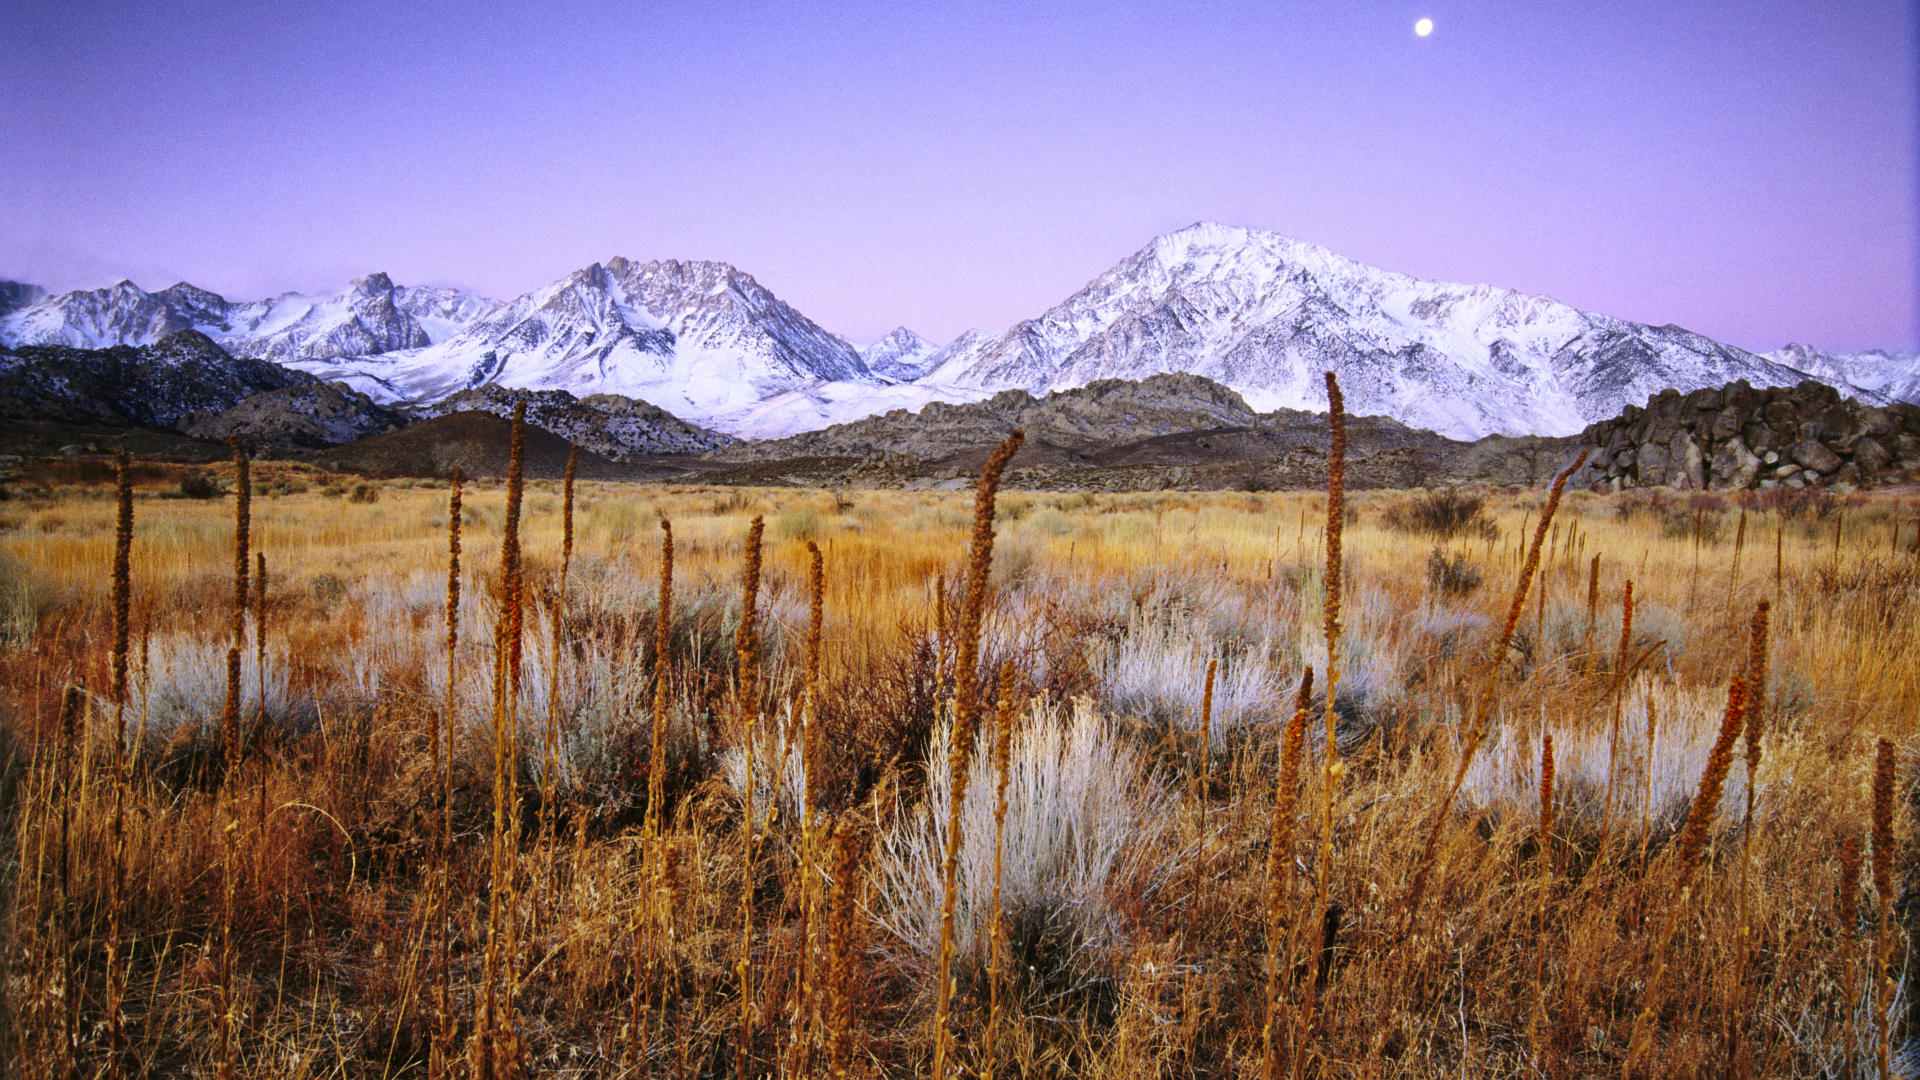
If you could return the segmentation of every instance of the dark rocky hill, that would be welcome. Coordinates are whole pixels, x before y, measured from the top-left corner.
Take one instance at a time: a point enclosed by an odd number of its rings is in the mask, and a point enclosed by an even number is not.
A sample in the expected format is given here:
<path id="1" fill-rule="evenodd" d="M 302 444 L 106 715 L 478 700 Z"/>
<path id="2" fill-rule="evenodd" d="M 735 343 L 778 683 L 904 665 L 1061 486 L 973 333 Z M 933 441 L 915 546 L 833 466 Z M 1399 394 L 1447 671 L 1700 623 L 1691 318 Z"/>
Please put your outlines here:
<path id="1" fill-rule="evenodd" d="M 684 421 L 644 401 L 613 394 L 594 394 L 581 399 L 564 390 L 533 391 L 486 385 L 461 391 L 420 411 L 428 418 L 475 410 L 508 418 L 518 402 L 526 403 L 526 421 L 614 461 L 626 461 L 661 455 L 697 454 L 736 444 L 738 439 Z"/>

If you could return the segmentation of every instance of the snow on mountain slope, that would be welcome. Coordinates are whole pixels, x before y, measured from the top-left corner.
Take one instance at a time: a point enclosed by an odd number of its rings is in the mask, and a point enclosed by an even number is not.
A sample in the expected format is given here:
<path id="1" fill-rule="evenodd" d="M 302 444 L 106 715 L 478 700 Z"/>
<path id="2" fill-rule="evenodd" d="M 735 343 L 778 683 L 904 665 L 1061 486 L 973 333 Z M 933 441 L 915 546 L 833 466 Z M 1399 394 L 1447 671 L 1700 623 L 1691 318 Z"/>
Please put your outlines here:
<path id="1" fill-rule="evenodd" d="M 613 393 L 645 400 L 681 418 L 708 424 L 723 416 L 744 413 L 786 393 L 841 381 L 868 388 L 880 385 L 855 349 L 774 297 L 748 275 L 724 263 L 677 261 L 638 263 L 619 257 L 590 266 L 508 304 L 437 345 L 305 368 L 327 378 L 341 378 L 386 400 L 431 401 L 469 387 L 488 384 L 527 389 L 563 389 L 576 394 Z"/>
<path id="2" fill-rule="evenodd" d="M 940 351 L 941 347 L 903 326 L 898 327 L 882 338 L 858 349 L 868 368 L 877 376 L 895 382 L 911 382 L 923 376 L 930 368 L 930 362 Z"/>
<path id="3" fill-rule="evenodd" d="M 1337 372 L 1351 412 L 1384 414 L 1459 439 L 1491 434 L 1569 434 L 1671 385 L 1686 390 L 1745 378 L 1757 385 L 1788 384 L 1804 377 L 1796 370 L 1675 327 L 1651 327 L 1583 312 L 1549 299 L 1486 286 L 1431 283 L 1373 268 L 1310 244 L 1255 230 L 1201 223 L 1158 239 L 1046 313 L 999 335 L 954 343 L 921 382 L 933 387 L 1025 389 L 1036 394 L 1079 386 L 1100 378 L 1138 378 L 1180 370 L 1209 377 L 1239 392 L 1257 409 L 1325 407 L 1322 371 Z"/>
<path id="4" fill-rule="evenodd" d="M 1784 348 L 1763 354 L 1769 359 L 1807 373 L 1815 378 L 1833 385 L 1848 384 L 1880 394 L 1891 400 L 1920 404 L 1920 353 L 1902 353 L 1885 350 L 1871 350 L 1849 353 L 1824 352 L 1802 344 L 1790 344 Z"/>
<path id="5" fill-rule="evenodd" d="M 256 301 L 236 302 L 183 282 L 151 294 L 126 280 L 108 288 L 46 296 L 33 289 L 30 299 L 9 311 L 0 306 L 0 343 L 15 345 L 65 345 L 81 348 L 152 344 L 177 331 L 190 328 L 205 334 L 233 354 L 299 366 L 340 357 L 369 355 L 426 346 L 454 335 L 463 326 L 491 312 L 498 303 L 461 290 L 396 286 L 384 272 L 358 279 L 340 291 L 310 295 L 291 293 Z"/>
<path id="6" fill-rule="evenodd" d="M 1581 311 L 1553 300 L 1488 286 L 1433 283 L 1378 269 L 1273 233 L 1202 223 L 1159 238 L 1045 313 L 999 334 L 970 331 L 939 348 L 904 327 L 861 349 L 826 331 L 727 263 L 686 261 L 597 263 L 504 304 L 457 290 L 397 286 L 380 273 L 335 292 L 234 303 L 185 283 L 151 294 L 129 283 L 48 297 L 30 286 L 0 282 L 0 344 L 138 345 L 186 328 L 201 330 L 235 355 L 272 359 L 325 380 L 339 380 L 384 404 L 428 404 L 475 387 L 616 394 L 642 400 L 685 420 L 745 438 L 779 437 L 935 401 L 966 404 L 1012 388 L 1039 395 L 1111 378 L 1135 380 L 1178 371 L 1204 376 L 1234 390 L 1256 409 L 1324 409 L 1323 370 L 1337 371 L 1351 408 L 1467 440 L 1488 434 L 1570 434 L 1672 386 L 1685 391 L 1745 379 L 1756 386 L 1795 384 L 1810 374 L 1851 393 L 1920 399 L 1920 358 L 1877 353 L 1834 355 L 1798 347 L 1758 356 L 1673 326 L 1653 327 Z"/>

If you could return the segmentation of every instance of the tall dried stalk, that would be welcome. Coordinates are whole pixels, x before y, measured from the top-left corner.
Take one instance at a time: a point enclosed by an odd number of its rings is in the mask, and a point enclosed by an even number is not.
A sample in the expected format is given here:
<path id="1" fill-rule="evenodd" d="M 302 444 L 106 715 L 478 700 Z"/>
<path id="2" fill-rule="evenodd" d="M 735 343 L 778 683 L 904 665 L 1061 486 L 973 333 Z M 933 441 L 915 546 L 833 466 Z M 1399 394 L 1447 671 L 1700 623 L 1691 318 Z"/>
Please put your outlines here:
<path id="1" fill-rule="evenodd" d="M 933 1080 L 945 1080 L 951 1045 L 950 1018 L 956 881 L 964 804 L 979 709 L 979 642 L 994 540 L 995 502 L 1003 471 L 1023 441 L 1024 432 L 1016 429 L 992 454 L 983 466 L 977 489 L 967 572 L 965 599 L 957 637 L 956 682 L 954 717 L 948 755 L 949 797 L 946 845 L 942 863 L 942 909 L 934 1020 Z"/>
<path id="2" fill-rule="evenodd" d="M 1752 834 L 1757 773 L 1762 760 L 1762 746 L 1765 730 L 1765 687 L 1767 671 L 1769 600 L 1759 600 L 1750 622 L 1750 638 L 1745 678 L 1748 691 L 1744 720 L 1745 804 L 1741 836 L 1741 860 L 1738 907 L 1739 935 L 1736 960 L 1728 970 L 1729 1007 L 1724 1046 L 1725 1053 L 1724 1072 L 1730 1078 L 1744 1075 L 1745 1064 L 1739 1052 L 1739 1031 L 1743 1025 L 1749 994 L 1747 974 L 1751 961 L 1753 928 L 1749 905 L 1749 880 L 1752 869 Z"/>
<path id="3" fill-rule="evenodd" d="M 59 809 L 58 884 L 58 905 L 54 908 L 55 932 L 51 935 L 60 964 L 61 1040 L 65 1062 L 76 1062 L 80 1044 L 80 994 L 79 950 L 75 948 L 77 904 L 73 897 L 72 815 L 84 791 L 84 750 L 87 744 L 85 693 L 78 684 L 68 684 L 64 691 L 59 721 L 55 793 Z"/>
<path id="4" fill-rule="evenodd" d="M 1840 874 L 1838 893 L 1838 920 L 1841 933 L 1842 948 L 1839 969 L 1845 997 L 1844 1012 L 1844 1050 L 1841 1073 L 1843 1077 L 1851 1078 L 1858 1035 L 1855 1020 L 1859 1002 L 1857 966 L 1858 930 L 1859 917 L 1858 890 L 1861 865 L 1861 842 L 1857 835 L 1849 834 L 1842 839 L 1839 852 Z"/>
<path id="5" fill-rule="evenodd" d="M 855 946 L 855 921 L 857 914 L 855 879 L 858 872 L 856 827 L 849 814 L 836 823 L 831 842 L 831 887 L 829 899 L 828 962 L 823 1009 L 826 1032 L 827 1073 L 834 1080 L 844 1080 L 849 1073 L 851 1014 L 850 985 Z"/>
<path id="6" fill-rule="evenodd" d="M 1198 750 L 1198 766 L 1190 781 L 1191 821 L 1190 842 L 1194 853 L 1191 860 L 1190 897 L 1188 905 L 1187 938 L 1190 943 L 1196 941 L 1202 906 L 1202 887 L 1206 866 L 1206 813 L 1210 790 L 1210 774 L 1211 718 L 1218 660 L 1210 657 L 1204 682 Z"/>
<path id="7" fill-rule="evenodd" d="M 250 562 L 250 467 L 247 453 L 236 436 L 229 440 L 236 471 L 235 531 L 233 548 L 234 570 L 234 594 L 231 611 L 230 647 L 227 659 L 227 689 L 221 731 L 227 778 L 238 761 L 241 748 L 239 726 L 241 655 L 244 648 Z"/>
<path id="8" fill-rule="evenodd" d="M 268 584 L 267 562 L 263 552 L 255 552 L 255 567 L 252 581 L 257 691 L 256 710 L 252 727 L 252 743 L 264 753 L 266 733 L 266 684 L 267 652 L 266 595 Z M 264 835 L 267 812 L 266 808 L 269 768 L 266 759 L 262 755 L 256 813 L 256 828 Z"/>
<path id="9" fill-rule="evenodd" d="M 669 688 L 674 548 L 670 521 L 663 517 L 659 522 L 662 532 L 659 587 L 656 612 L 647 807 L 644 842 L 647 900 L 634 909 L 631 928 L 632 946 L 628 1063 L 635 1068 L 643 1067 L 646 1024 L 653 987 L 653 962 L 671 915 L 671 906 L 665 900 L 668 872 L 668 854 L 663 839 L 665 736 L 670 704 Z"/>
<path id="10" fill-rule="evenodd" d="M 802 775 L 800 806 L 801 846 L 798 859 L 799 909 L 798 943 L 799 955 L 795 973 L 797 992 L 790 1017 L 788 1075 L 805 1076 L 810 1070 L 808 1032 L 814 1008 L 814 955 L 818 921 L 815 882 L 814 820 L 816 800 L 819 683 L 824 621 L 824 557 L 816 542 L 809 540 L 806 544 L 809 557 L 809 617 L 801 709 L 798 716 Z"/>
<path id="11" fill-rule="evenodd" d="M 216 992 L 221 1012 L 217 1022 L 218 1038 L 218 1080 L 233 1080 L 238 1052 L 236 1033 L 238 1018 L 233 982 L 234 945 L 233 932 L 236 880 L 235 845 L 238 822 L 230 819 L 224 830 L 222 909 L 219 932 L 219 957 L 216 963 Z"/>
<path id="12" fill-rule="evenodd" d="M 1544 964 L 1546 953 L 1547 914 L 1552 892 L 1554 869 L 1553 841 L 1555 768 L 1554 745 L 1551 732 L 1542 732 L 1541 773 L 1536 841 L 1540 875 L 1539 892 L 1536 906 L 1533 984 L 1533 1007 L 1529 1017 L 1527 1030 L 1530 1056 L 1537 1067 L 1541 1064 L 1537 1033 L 1540 1020 L 1545 1007 Z"/>
<path id="13" fill-rule="evenodd" d="M 1894 1077 L 1891 1064 L 1892 1042 L 1891 1026 L 1894 985 L 1892 966 L 1896 928 L 1894 920 L 1894 891 L 1892 871 L 1895 764 L 1895 748 L 1890 740 L 1882 737 L 1877 744 L 1872 789 L 1872 837 L 1871 868 L 1878 905 L 1878 922 L 1876 942 L 1874 1013 L 1880 1075 L 1886 1080 Z"/>
<path id="14" fill-rule="evenodd" d="M 756 1004 L 753 988 L 753 899 L 756 840 L 754 819 L 756 731 L 759 709 L 759 645 L 756 622 L 756 607 L 762 564 L 763 517 L 756 515 L 751 522 L 746 543 L 741 613 L 736 635 L 736 650 L 738 666 L 739 734 L 745 749 L 745 786 L 743 805 L 739 951 L 735 966 L 740 995 L 739 1026 L 735 1076 L 743 1078 L 749 1076 Z"/>
<path id="15" fill-rule="evenodd" d="M 512 892 L 510 817 L 517 821 L 515 706 L 519 684 L 522 587 L 520 560 L 519 519 L 522 502 L 524 451 L 524 401 L 515 405 L 511 429 L 506 517 L 503 530 L 500 609 L 495 631 L 492 722 L 493 726 L 493 825 L 487 931 L 475 1029 L 468 1048 L 469 1068 L 476 1080 L 498 1080 L 520 1074 L 521 1058 L 512 1020 L 513 952 L 510 940 L 514 906 Z"/>
<path id="16" fill-rule="evenodd" d="M 553 883 L 552 865 L 553 857 L 552 835 L 554 827 L 553 809 L 559 743 L 561 666 L 566 594 L 574 542 L 574 518 L 575 484 L 579 453 L 579 447 L 570 445 L 563 481 L 562 524 L 563 531 L 560 575 L 551 606 L 551 620 L 548 706 L 544 737 L 539 830 L 543 847 L 547 887 L 551 890 Z"/>
<path id="17" fill-rule="evenodd" d="M 445 590 L 444 615 L 446 666 L 446 694 L 439 714 L 429 710 L 429 738 L 433 781 L 437 795 L 435 877 L 429 910 L 435 939 L 430 975 L 435 1011 L 435 1030 L 429 1050 L 428 1075 L 434 1080 L 444 1076 L 452 1066 L 457 1026 L 450 999 L 449 974 L 450 953 L 451 831 L 451 777 L 461 589 L 461 533 L 463 506 L 463 472 L 456 467 L 450 481 L 448 508 L 448 571 Z"/>
<path id="18" fill-rule="evenodd" d="M 1597 849 L 1603 850 L 1610 830 L 1615 797 L 1618 760 L 1619 733 L 1624 711 L 1624 699 L 1631 670 L 1629 663 L 1634 613 L 1634 587 L 1632 579 L 1627 579 L 1623 588 L 1621 633 L 1616 653 L 1611 692 L 1611 708 L 1609 738 L 1609 764 L 1603 806 L 1600 842 Z M 1651 746 L 1649 742 L 1647 775 L 1651 775 Z"/>
<path id="19" fill-rule="evenodd" d="M 123 952 L 120 939 L 122 914 L 127 885 L 127 845 L 125 819 L 131 781 L 127 743 L 126 712 L 128 690 L 131 586 L 130 559 L 134 519 L 132 485 L 128 456 L 123 449 L 116 455 L 116 527 L 112 573 L 112 645 L 110 654 L 111 698 L 114 709 L 114 805 L 112 823 L 113 850 L 107 909 L 106 946 L 106 989 L 104 1001 L 108 1038 L 107 1063 L 110 1070 L 119 1069 L 122 1038 L 121 1008 L 127 983 L 130 948 Z"/>
<path id="20" fill-rule="evenodd" d="M 1343 397 L 1333 372 L 1324 373 L 1329 402 L 1330 441 L 1324 584 L 1324 634 L 1327 650 L 1324 729 L 1321 842 L 1315 868 L 1316 885 L 1313 925 L 1318 936 L 1313 955 L 1319 956 L 1327 950 L 1327 914 L 1329 902 L 1335 793 L 1345 768 L 1340 758 L 1336 734 L 1336 697 L 1342 673 L 1338 653 L 1341 638 L 1342 568 L 1346 434 Z M 1295 1034 L 1301 1045 L 1293 1055 L 1292 1074 L 1297 1080 L 1305 1066 L 1304 1042 L 1312 1031 L 1321 979 L 1310 980 L 1298 1011 Z"/>
<path id="21" fill-rule="evenodd" d="M 1281 755 L 1269 828 L 1266 905 L 1267 937 L 1265 1008 L 1262 1036 L 1262 1080 L 1277 1080 L 1282 1070 L 1282 1054 L 1275 1044 L 1276 1028 L 1283 971 L 1292 963 L 1291 932 L 1284 953 L 1281 939 L 1287 928 L 1290 879 L 1293 867 L 1292 849 L 1299 779 L 1306 725 L 1309 717 L 1313 679 L 1312 668 L 1306 668 L 1296 694 L 1294 708 L 1282 738 Z"/>
<path id="22" fill-rule="evenodd" d="M 1746 508 L 1742 507 L 1738 521 L 1734 546 L 1729 572 L 1728 593 L 1728 603 L 1731 604 L 1734 591 L 1738 581 L 1739 567 L 1746 540 L 1748 514 Z"/>
<path id="23" fill-rule="evenodd" d="M 1653 942 L 1654 967 L 1644 983 L 1642 1008 L 1636 1017 L 1621 1068 L 1621 1080 L 1629 1080 L 1651 1040 L 1653 1020 L 1664 1003 L 1665 981 L 1673 936 L 1691 898 L 1693 882 L 1701 864 L 1726 777 L 1730 771 L 1734 746 L 1742 732 L 1746 698 L 1744 677 L 1736 674 L 1729 684 L 1727 705 L 1720 731 L 1674 849 L 1675 876 L 1670 890 L 1673 898 L 1661 930 Z"/>
<path id="24" fill-rule="evenodd" d="M 1001 692 L 996 716 L 993 760 L 996 788 L 994 851 L 994 866 L 989 909 L 989 957 L 987 970 L 989 1011 L 984 1037 L 984 1080 L 994 1080 L 997 1068 L 997 1038 L 1001 1017 L 1000 986 L 1004 970 L 1007 942 L 1002 916 L 1002 896 L 1005 817 L 1009 807 L 1007 793 L 1012 731 L 1015 708 L 1012 688 L 1013 670 L 1011 663 L 1002 663 L 999 682 Z"/>
<path id="25" fill-rule="evenodd" d="M 1415 876 L 1404 903 L 1404 926 L 1409 933 L 1414 926 L 1435 860 L 1439 838 L 1473 760 L 1489 732 L 1492 706 L 1497 680 L 1526 600 L 1529 587 L 1551 520 L 1556 512 L 1568 481 L 1586 462 L 1590 450 L 1583 448 L 1572 463 L 1556 476 L 1520 571 L 1504 625 L 1493 650 L 1465 745 L 1448 790 L 1435 814 L 1424 841 Z"/>
<path id="26" fill-rule="evenodd" d="M 1597 552 L 1591 560 L 1587 596 L 1587 618 L 1586 639 L 1588 647 L 1592 648 L 1592 638 L 1595 630 L 1599 597 L 1599 583 L 1601 556 Z"/>

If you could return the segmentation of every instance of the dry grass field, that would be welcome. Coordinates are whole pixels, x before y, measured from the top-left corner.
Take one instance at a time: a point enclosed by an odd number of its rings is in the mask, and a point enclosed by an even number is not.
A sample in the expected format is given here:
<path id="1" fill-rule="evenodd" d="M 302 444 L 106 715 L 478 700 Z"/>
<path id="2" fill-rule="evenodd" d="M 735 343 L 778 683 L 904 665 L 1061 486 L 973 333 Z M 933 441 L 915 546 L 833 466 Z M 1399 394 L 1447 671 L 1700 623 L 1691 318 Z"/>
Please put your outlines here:
<path id="1" fill-rule="evenodd" d="M 1003 491 L 978 530 L 975 493 L 707 489 L 583 482 L 569 503 L 560 481 L 528 482 L 516 524 L 505 483 L 467 483 L 458 512 L 457 611 L 449 616 L 449 482 L 347 483 L 265 462 L 253 467 L 246 548 L 236 561 L 236 498 L 176 499 L 177 474 L 135 470 L 125 600 L 116 605 L 116 481 L 104 468 L 0 504 L 0 807 L 6 830 L 0 1056 L 20 1076 L 417 1076 L 1458 1077 L 1911 1075 L 1900 1048 L 1919 1029 L 1909 971 L 1920 686 L 1920 501 L 1913 496 L 1566 495 L 1542 530 L 1548 492 L 1343 492 L 1330 538 L 1327 492 L 1097 495 Z M 664 522 L 671 522 L 670 604 L 662 612 Z"/>

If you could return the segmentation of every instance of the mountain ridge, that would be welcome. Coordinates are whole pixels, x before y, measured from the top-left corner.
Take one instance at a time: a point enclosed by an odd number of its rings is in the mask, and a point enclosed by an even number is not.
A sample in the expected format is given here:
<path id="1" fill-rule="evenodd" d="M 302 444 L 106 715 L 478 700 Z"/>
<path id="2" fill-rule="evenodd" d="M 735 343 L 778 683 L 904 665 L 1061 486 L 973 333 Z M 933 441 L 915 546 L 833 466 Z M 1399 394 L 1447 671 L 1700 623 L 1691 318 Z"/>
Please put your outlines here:
<path id="1" fill-rule="evenodd" d="M 1757 387 L 1792 385 L 1810 375 L 1871 400 L 1920 398 L 1920 358 L 1887 352 L 1842 354 L 1791 346 L 1761 355 L 1673 326 L 1651 326 L 1580 310 L 1552 299 L 1492 286 L 1425 282 L 1271 232 L 1202 222 L 1156 238 L 1059 303 L 1001 332 L 969 331 L 940 347 L 903 327 L 863 347 L 825 330 L 736 267 L 714 261 L 609 257 L 503 303 L 460 290 L 397 285 L 384 273 L 369 274 L 334 292 L 235 303 L 184 282 L 150 294 L 126 280 L 104 289 L 50 295 L 21 283 L 0 283 L 0 344 L 148 344 L 178 329 L 199 329 L 224 347 L 347 385 L 386 406 L 428 406 L 477 387 L 566 392 L 581 400 L 603 392 L 644 401 L 689 424 L 743 439 L 776 438 L 938 402 L 964 405 L 1014 388 L 1038 395 L 1103 381 L 1186 371 L 1231 387 L 1259 410 L 1320 405 L 1322 371 L 1338 372 L 1352 407 L 1461 439 L 1490 433 L 1568 435 L 1671 386 L 1684 392 L 1745 378 Z"/>

